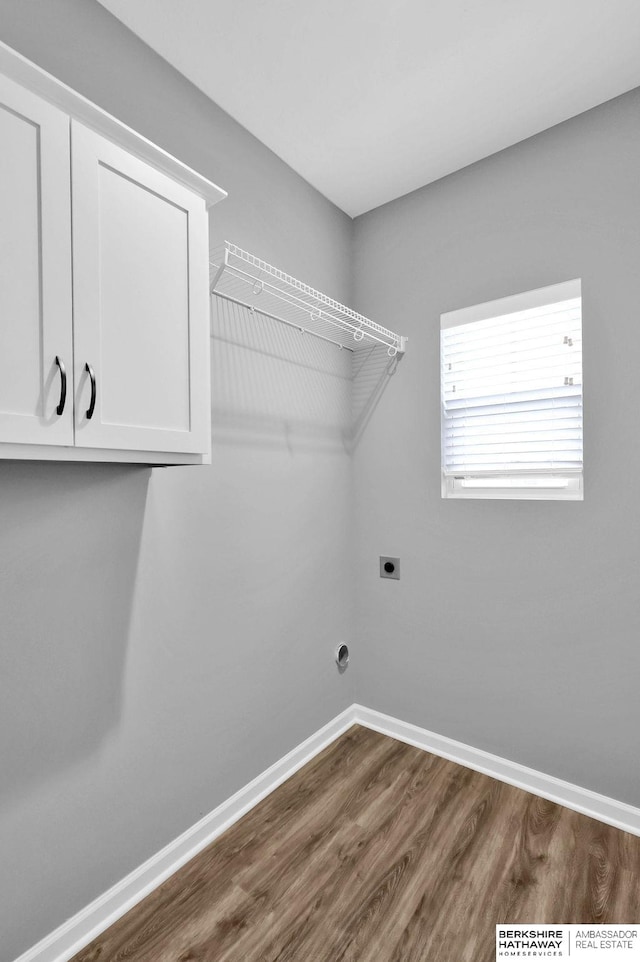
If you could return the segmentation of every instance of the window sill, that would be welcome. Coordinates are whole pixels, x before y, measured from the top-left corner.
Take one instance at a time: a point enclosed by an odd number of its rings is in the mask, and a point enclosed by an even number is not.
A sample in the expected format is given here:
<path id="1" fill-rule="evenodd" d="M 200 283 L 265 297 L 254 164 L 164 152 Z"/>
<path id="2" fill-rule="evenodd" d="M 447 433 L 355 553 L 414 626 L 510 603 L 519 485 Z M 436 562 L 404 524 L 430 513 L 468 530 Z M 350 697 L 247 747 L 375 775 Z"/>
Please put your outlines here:
<path id="1" fill-rule="evenodd" d="M 565 500 L 582 501 L 584 497 L 582 474 L 564 477 L 557 476 L 530 478 L 521 477 L 517 478 L 462 478 L 442 477 L 442 499 L 541 500 Z"/>

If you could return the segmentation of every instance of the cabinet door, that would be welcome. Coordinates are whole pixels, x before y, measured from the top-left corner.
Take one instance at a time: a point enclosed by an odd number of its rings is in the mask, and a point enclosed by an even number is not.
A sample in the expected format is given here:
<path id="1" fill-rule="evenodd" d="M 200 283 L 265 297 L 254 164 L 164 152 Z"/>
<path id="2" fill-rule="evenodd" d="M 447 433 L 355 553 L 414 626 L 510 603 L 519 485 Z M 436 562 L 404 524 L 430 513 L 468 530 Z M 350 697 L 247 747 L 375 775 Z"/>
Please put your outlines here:
<path id="1" fill-rule="evenodd" d="M 79 124 L 71 122 L 74 292 L 74 345 L 76 388 L 76 446 L 202 453 L 209 450 L 210 434 L 208 300 L 208 222 L 204 201 L 151 166 Z M 96 402 L 91 413 L 92 392 Z"/>
<path id="2" fill-rule="evenodd" d="M 0 442 L 73 445 L 73 426 L 70 197 L 69 117 L 0 75 L 0 275 Z M 62 365 L 69 377 L 68 392 L 63 410 L 61 405 Z"/>

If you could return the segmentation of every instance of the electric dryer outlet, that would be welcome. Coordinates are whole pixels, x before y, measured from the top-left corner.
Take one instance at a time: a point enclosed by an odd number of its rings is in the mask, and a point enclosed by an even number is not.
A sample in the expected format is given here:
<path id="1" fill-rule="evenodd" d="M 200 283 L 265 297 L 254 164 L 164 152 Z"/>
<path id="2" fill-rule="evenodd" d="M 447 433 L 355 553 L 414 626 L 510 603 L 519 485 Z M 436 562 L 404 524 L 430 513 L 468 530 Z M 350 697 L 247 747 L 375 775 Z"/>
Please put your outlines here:
<path id="1" fill-rule="evenodd" d="M 380 556 L 380 577 L 389 579 L 400 580 L 400 559 L 391 557 Z"/>

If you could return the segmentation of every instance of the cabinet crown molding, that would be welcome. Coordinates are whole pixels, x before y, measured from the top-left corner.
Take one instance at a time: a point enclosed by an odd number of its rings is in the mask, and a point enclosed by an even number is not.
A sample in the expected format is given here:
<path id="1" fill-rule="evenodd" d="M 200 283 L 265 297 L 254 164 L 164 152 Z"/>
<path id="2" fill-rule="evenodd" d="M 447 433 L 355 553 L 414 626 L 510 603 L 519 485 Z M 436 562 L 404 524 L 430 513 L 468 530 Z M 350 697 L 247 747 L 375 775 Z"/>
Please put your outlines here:
<path id="1" fill-rule="evenodd" d="M 9 78 L 65 112 L 86 126 L 115 142 L 140 159 L 154 166 L 204 199 L 208 208 L 228 196 L 223 189 L 99 107 L 4 43 L 0 42 L 0 72 Z"/>

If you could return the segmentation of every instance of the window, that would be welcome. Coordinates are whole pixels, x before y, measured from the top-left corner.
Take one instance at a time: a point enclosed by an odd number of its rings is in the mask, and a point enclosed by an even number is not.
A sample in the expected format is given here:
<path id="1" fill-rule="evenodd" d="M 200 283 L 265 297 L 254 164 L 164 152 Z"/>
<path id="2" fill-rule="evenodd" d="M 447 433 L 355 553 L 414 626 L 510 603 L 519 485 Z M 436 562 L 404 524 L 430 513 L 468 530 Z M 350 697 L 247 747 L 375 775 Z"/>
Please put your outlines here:
<path id="1" fill-rule="evenodd" d="M 583 499 L 582 473 L 583 461 L 581 280 L 574 280 L 441 315 L 442 494 L 447 498 Z"/>

